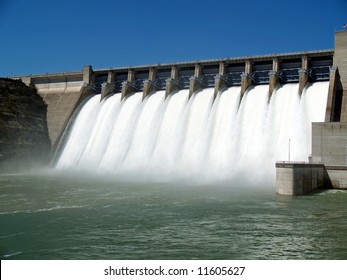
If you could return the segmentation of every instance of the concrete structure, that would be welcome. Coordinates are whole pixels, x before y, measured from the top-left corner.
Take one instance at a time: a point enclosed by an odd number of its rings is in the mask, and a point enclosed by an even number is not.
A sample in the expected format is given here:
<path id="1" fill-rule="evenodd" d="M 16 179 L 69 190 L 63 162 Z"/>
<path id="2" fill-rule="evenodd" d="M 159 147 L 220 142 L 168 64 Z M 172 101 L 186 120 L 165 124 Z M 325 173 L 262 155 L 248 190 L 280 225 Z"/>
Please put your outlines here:
<path id="1" fill-rule="evenodd" d="M 347 123 L 335 122 L 331 122 L 327 123 L 312 123 L 312 161 L 322 163 L 326 165 L 347 165 Z"/>
<path id="2" fill-rule="evenodd" d="M 325 182 L 324 188 L 328 188 L 330 187 L 336 189 L 347 189 L 347 166 L 329 166 L 325 165 L 326 175 L 327 173 L 327 179 Z"/>
<path id="3" fill-rule="evenodd" d="M 330 179 L 331 186 L 334 188 L 347 188 L 347 30 L 343 31 L 339 31 L 335 33 L 335 45 L 334 64 L 330 71 L 330 77 L 329 92 L 326 112 L 325 123 L 312 123 L 312 161 L 324 164 Z"/>
<path id="4" fill-rule="evenodd" d="M 328 165 L 317 163 L 306 163 L 284 162 L 276 162 L 276 193 L 284 195 L 288 195 L 292 196 L 308 194 L 314 191 L 325 189 L 347 189 L 347 166 Z"/>
<path id="5" fill-rule="evenodd" d="M 42 75 L 32 75 L 24 77 L 19 77 L 28 85 L 35 85 L 38 93 L 43 99 L 48 106 L 47 117 L 48 130 L 52 146 L 54 149 L 56 147 L 57 143 L 60 138 L 69 119 L 80 102 L 90 95 L 95 94 L 95 89 L 89 85 L 93 84 L 93 72 L 90 66 L 85 66 L 81 72 L 50 73 Z"/>
<path id="6" fill-rule="evenodd" d="M 292 195 L 304 194 L 320 188 L 328 188 L 347 189 L 347 30 L 343 31 L 339 31 L 335 33 L 335 46 L 333 64 L 330 68 L 329 87 L 328 97 L 326 109 L 325 122 L 312 124 L 312 153 L 309 163 L 295 164 L 297 163 L 276 163 L 276 192 L 281 194 Z M 310 74 L 309 61 L 303 56 L 299 87 L 302 91 L 302 84 L 306 83 Z M 324 171 L 324 175 L 322 180 L 321 171 L 322 167 Z"/>
<path id="7" fill-rule="evenodd" d="M 271 98 L 272 94 L 274 91 L 279 81 L 279 78 L 277 74 L 278 73 L 280 68 L 278 67 L 280 66 L 279 61 L 277 58 L 274 58 L 273 61 L 273 65 L 272 69 L 269 73 L 269 101 Z"/>
<path id="8" fill-rule="evenodd" d="M 343 31 L 339 31 L 335 32 L 335 44 L 334 63 L 334 67 L 338 69 L 339 78 L 339 82 L 336 86 L 336 90 L 338 95 L 342 95 L 342 102 L 340 122 L 347 122 L 347 30 Z"/>
<path id="9" fill-rule="evenodd" d="M 252 83 L 251 75 L 252 71 L 252 64 L 250 60 L 247 60 L 245 63 L 245 69 L 243 73 L 241 75 L 241 99 L 245 93 L 247 89 Z"/>
<path id="10" fill-rule="evenodd" d="M 312 123 L 312 161 L 322 163 L 325 167 L 330 182 L 329 183 L 331 187 L 339 189 L 347 189 L 347 122 L 329 122 L 327 123 Z"/>
<path id="11" fill-rule="evenodd" d="M 231 86 L 241 86 L 241 93 L 244 94 L 250 85 L 269 84 L 269 90 L 270 96 L 279 83 L 299 82 L 302 89 L 307 81 L 324 80 L 329 80 L 329 68 L 333 63 L 334 50 L 323 50 L 321 51 L 313 51 L 232 58 L 175 63 L 146 65 L 133 67 L 124 67 L 93 70 L 91 66 L 85 66 L 82 71 L 55 73 L 10 77 L 21 79 L 27 84 L 35 85 L 39 93 L 48 105 L 48 113 L 47 117 L 50 138 L 53 146 L 56 146 L 72 113 L 83 99 L 92 94 L 101 93 L 101 100 L 111 93 L 121 93 L 123 99 L 136 92 L 143 92 L 143 98 L 158 90 L 166 90 L 166 97 L 180 89 L 188 88 L 190 97 L 207 87 L 214 87 L 215 96 Z M 307 68 L 311 66 L 308 70 L 323 69 L 323 75 L 302 78 L 300 72 L 303 67 Z M 336 93 L 332 90 L 332 96 Z"/>
<path id="12" fill-rule="evenodd" d="M 276 192 L 279 194 L 295 196 L 296 195 L 303 195 L 322 188 L 327 185 L 326 180 L 328 180 L 326 173 L 325 166 L 322 164 L 307 164 L 303 163 L 283 162 L 276 162 Z"/>
<path id="13" fill-rule="evenodd" d="M 308 58 L 307 56 L 303 56 L 302 58 L 302 62 L 301 69 L 299 71 L 299 92 L 301 95 L 307 82 L 309 77 L 308 76 Z"/>
<path id="14" fill-rule="evenodd" d="M 219 73 L 215 76 L 214 93 L 214 99 L 216 98 L 219 93 L 227 89 L 230 85 L 230 84 L 225 77 L 226 73 L 226 66 L 224 62 L 221 62 L 219 65 Z"/>

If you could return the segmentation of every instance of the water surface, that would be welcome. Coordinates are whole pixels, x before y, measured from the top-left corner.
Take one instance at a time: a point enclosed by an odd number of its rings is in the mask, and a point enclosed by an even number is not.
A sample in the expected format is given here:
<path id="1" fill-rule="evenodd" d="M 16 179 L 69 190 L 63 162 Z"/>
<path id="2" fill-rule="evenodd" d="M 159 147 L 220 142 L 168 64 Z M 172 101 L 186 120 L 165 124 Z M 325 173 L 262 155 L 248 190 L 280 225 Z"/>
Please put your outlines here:
<path id="1" fill-rule="evenodd" d="M 289 197 L 276 195 L 273 187 L 264 186 L 250 187 L 232 184 L 216 185 L 198 185 L 182 183 L 142 183 L 120 182 L 98 178 L 65 176 L 57 174 L 16 174 L 12 175 L 0 175 L 0 259 L 7 259 L 347 259 L 347 191 L 332 190 L 301 197 Z"/>

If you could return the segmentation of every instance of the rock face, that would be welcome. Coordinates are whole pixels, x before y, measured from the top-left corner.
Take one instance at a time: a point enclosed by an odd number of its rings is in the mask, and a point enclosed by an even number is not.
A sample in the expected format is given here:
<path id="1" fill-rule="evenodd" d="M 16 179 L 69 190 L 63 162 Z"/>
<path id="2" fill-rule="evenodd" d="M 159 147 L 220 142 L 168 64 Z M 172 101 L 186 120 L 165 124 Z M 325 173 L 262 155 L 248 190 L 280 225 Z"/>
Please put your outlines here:
<path id="1" fill-rule="evenodd" d="M 0 78 L 0 172 L 3 171 L 15 170 L 21 168 L 31 167 L 35 164 L 43 164 L 48 158 L 51 146 L 48 134 L 46 119 L 47 106 L 42 99 L 36 92 L 35 88 L 26 86 L 22 81 Z"/>

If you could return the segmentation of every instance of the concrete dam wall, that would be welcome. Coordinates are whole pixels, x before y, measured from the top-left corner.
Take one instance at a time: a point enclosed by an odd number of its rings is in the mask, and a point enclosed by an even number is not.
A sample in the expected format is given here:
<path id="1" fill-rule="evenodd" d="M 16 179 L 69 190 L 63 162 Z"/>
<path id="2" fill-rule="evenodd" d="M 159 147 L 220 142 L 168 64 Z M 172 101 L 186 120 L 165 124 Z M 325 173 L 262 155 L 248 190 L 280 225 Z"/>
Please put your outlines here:
<path id="1" fill-rule="evenodd" d="M 121 93 L 111 94 L 100 102 L 101 93 L 87 99 L 74 115 L 72 124 L 65 132 L 55 160 L 54 168 L 63 172 L 75 172 L 81 174 L 95 174 L 122 180 L 181 181 L 211 183 L 215 184 L 227 182 L 229 186 L 252 185 L 274 186 L 275 174 L 274 162 L 287 159 L 287 141 L 291 138 L 291 160 L 306 160 L 310 152 L 310 122 L 324 121 L 329 81 L 312 82 L 308 82 L 300 97 L 299 90 L 299 83 L 289 83 L 276 87 L 269 101 L 269 84 L 250 85 L 241 98 L 241 86 L 233 86 L 220 93 L 214 99 L 214 87 L 205 88 L 190 96 L 190 89 L 182 89 L 167 96 L 165 90 L 159 90 L 143 99 L 143 92 L 139 91 L 121 100 Z"/>
<path id="2" fill-rule="evenodd" d="M 139 91 L 143 92 L 143 99 L 157 90 L 165 90 L 167 96 L 181 89 L 189 89 L 189 97 L 205 88 L 214 87 L 214 96 L 232 86 L 240 86 L 242 96 L 249 86 L 265 84 L 269 85 L 269 99 L 278 84 L 293 83 L 299 83 L 299 92 L 302 92 L 307 82 L 326 81 L 330 79 L 332 70 L 334 50 L 316 51 L 266 55 L 198 61 L 125 67 L 105 69 L 94 69 L 90 66 L 85 66 L 82 71 L 58 73 L 50 73 L 39 75 L 32 75 L 17 77 L 21 79 L 27 84 L 35 85 L 39 93 L 48 105 L 48 113 L 47 117 L 50 137 L 54 148 L 57 144 L 67 123 L 78 104 L 87 96 L 101 92 L 101 99 L 112 93 L 122 93 L 122 100 L 129 95 Z"/>

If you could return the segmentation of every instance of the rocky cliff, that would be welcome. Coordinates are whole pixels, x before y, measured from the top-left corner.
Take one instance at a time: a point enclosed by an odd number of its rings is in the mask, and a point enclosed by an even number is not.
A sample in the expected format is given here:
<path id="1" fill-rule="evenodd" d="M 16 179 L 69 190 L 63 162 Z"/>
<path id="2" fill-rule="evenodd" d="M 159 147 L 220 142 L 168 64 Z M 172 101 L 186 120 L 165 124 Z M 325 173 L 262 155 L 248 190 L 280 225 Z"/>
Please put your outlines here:
<path id="1" fill-rule="evenodd" d="M 47 106 L 42 99 L 36 92 L 35 88 L 29 87 L 19 80 L 15 80 L 0 78 L 0 171 L 18 170 L 22 168 L 31 167 L 35 164 L 43 164 L 48 158 L 51 146 L 48 134 L 46 119 Z"/>

